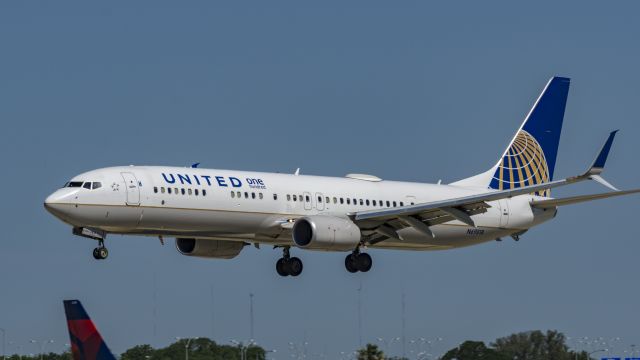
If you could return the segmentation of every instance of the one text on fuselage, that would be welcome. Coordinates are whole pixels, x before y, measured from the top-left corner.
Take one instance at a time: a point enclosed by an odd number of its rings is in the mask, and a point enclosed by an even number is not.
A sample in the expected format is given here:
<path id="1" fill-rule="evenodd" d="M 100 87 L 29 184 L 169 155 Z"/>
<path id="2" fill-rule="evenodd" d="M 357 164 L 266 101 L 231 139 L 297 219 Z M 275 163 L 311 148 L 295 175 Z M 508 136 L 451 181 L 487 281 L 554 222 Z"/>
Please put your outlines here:
<path id="1" fill-rule="evenodd" d="M 227 187 L 240 188 L 246 183 L 250 188 L 259 189 L 266 189 L 266 186 L 263 180 L 259 178 L 245 178 L 244 181 L 237 177 L 229 176 L 200 175 L 190 174 L 184 174 L 162 173 L 163 180 L 168 184 L 174 184 L 178 183 L 184 185 L 210 186 Z"/>

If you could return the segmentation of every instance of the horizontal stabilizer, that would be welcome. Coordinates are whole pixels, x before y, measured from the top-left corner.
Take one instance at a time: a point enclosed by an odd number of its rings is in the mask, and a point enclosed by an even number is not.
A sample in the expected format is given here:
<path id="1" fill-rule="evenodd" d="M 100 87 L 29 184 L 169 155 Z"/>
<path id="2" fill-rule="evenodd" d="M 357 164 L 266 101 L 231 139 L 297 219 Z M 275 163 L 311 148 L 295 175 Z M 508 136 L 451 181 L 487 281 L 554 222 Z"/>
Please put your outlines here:
<path id="1" fill-rule="evenodd" d="M 585 195 L 563 198 L 545 200 L 541 200 L 533 201 L 530 203 L 532 207 L 539 208 L 551 208 L 559 206 L 574 204 L 584 202 L 606 198 L 626 195 L 636 193 L 640 193 L 640 189 L 632 189 L 634 190 L 617 191 L 598 194 Z"/>

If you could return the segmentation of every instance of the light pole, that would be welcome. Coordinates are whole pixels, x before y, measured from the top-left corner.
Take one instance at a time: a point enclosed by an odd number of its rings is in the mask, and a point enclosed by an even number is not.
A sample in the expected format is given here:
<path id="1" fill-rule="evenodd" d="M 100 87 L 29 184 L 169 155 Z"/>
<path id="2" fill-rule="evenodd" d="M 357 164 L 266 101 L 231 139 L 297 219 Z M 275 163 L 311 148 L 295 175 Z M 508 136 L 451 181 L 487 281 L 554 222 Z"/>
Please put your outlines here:
<path id="1" fill-rule="evenodd" d="M 54 343 L 54 340 L 46 340 L 41 343 L 40 352 L 40 360 L 43 360 L 44 352 L 45 345 L 48 343 Z"/>
<path id="2" fill-rule="evenodd" d="M 188 360 L 189 358 L 189 346 L 192 340 L 198 340 L 199 338 L 200 337 L 196 337 L 194 338 L 186 338 L 185 347 L 185 360 Z M 183 339 L 179 337 L 178 337 L 174 338 L 179 341 Z"/>
<path id="3" fill-rule="evenodd" d="M 4 328 L 0 328 L 0 330 L 2 333 L 2 345 L 3 343 L 2 352 L 2 359 L 5 360 L 6 358 L 6 331 Z"/>
<path id="4" fill-rule="evenodd" d="M 233 338 L 230 342 L 234 345 L 239 347 L 240 350 L 241 360 L 247 360 L 246 358 L 248 349 L 252 346 L 257 345 L 257 344 L 253 339 L 249 340 L 249 341 L 246 346 L 242 343 L 234 339 Z"/>

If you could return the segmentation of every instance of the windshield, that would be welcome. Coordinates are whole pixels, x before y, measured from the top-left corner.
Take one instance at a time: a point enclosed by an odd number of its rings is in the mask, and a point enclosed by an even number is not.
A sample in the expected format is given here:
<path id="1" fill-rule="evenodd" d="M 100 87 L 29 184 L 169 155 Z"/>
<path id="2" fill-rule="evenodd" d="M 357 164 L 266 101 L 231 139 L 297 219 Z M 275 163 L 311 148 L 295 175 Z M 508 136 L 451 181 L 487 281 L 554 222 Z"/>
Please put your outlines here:
<path id="1" fill-rule="evenodd" d="M 94 190 L 102 187 L 102 186 L 101 182 L 94 182 L 74 181 L 70 181 L 72 182 L 68 182 L 62 187 L 65 188 L 82 188 L 80 187 L 90 190 Z"/>

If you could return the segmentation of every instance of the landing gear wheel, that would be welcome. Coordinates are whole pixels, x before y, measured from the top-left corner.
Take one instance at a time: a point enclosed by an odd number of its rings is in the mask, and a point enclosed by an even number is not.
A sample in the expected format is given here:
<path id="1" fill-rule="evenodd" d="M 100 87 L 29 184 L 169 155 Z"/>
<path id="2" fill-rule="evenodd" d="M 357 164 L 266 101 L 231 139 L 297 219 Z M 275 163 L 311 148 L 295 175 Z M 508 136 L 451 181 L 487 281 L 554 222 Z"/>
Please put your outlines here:
<path id="1" fill-rule="evenodd" d="M 99 248 L 98 249 L 99 258 L 103 260 L 107 258 L 109 254 L 107 248 L 105 247 L 101 247 Z"/>
<path id="2" fill-rule="evenodd" d="M 287 262 L 285 258 L 280 258 L 276 263 L 276 270 L 279 275 L 285 277 L 289 275 L 289 272 L 287 271 L 288 265 L 287 267 Z"/>
<path id="3" fill-rule="evenodd" d="M 303 264 L 302 262 L 299 258 L 295 257 L 291 257 L 287 262 L 287 268 L 289 275 L 295 277 L 301 274 L 301 273 L 303 269 Z"/>
<path id="4" fill-rule="evenodd" d="M 103 260 L 107 258 L 109 254 L 108 250 L 107 249 L 102 242 L 100 242 L 98 247 L 94 248 L 93 253 L 93 255 L 94 259 L 99 260 Z"/>
<path id="5" fill-rule="evenodd" d="M 362 272 L 367 272 L 371 269 L 372 265 L 372 259 L 370 255 L 366 253 L 361 253 L 357 255 L 356 259 L 355 264 L 358 270 Z"/>
<path id="6" fill-rule="evenodd" d="M 357 255 L 355 254 L 350 254 L 346 256 L 345 261 L 345 267 L 348 272 L 353 273 L 357 273 L 358 269 L 356 265 L 356 259 Z"/>

